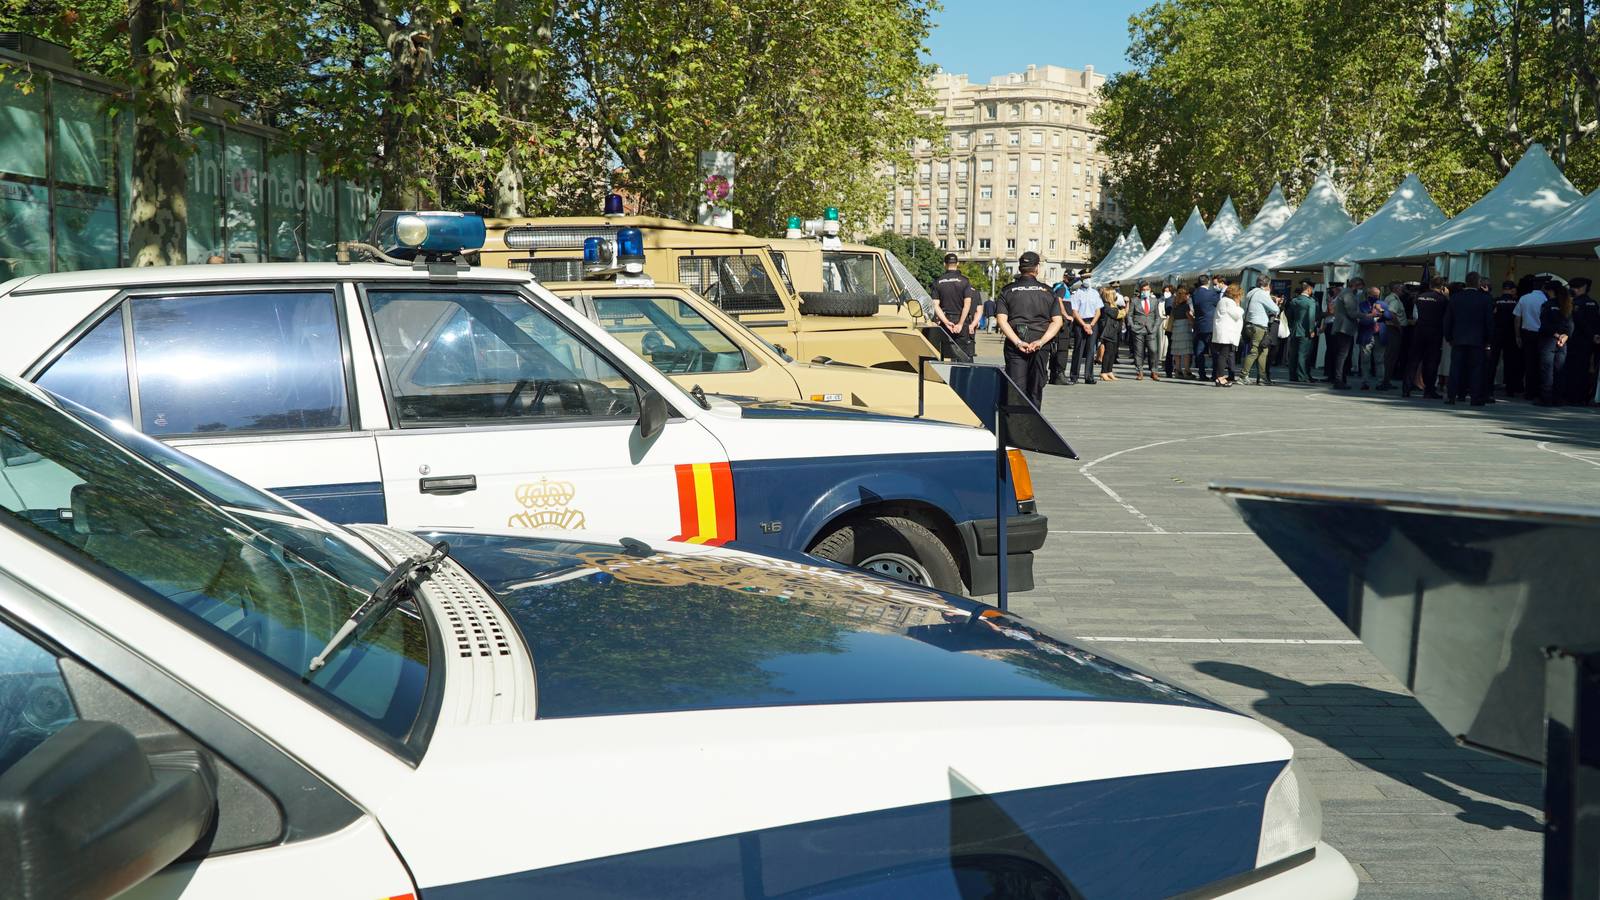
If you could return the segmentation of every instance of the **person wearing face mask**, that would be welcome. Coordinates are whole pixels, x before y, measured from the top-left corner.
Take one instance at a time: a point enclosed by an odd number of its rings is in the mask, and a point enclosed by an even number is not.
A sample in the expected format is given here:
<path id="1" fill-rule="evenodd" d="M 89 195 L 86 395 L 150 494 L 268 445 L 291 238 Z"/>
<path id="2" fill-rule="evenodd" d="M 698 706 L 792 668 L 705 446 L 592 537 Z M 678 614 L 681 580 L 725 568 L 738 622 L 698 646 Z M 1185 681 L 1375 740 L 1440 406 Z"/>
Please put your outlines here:
<path id="1" fill-rule="evenodd" d="M 1149 283 L 1141 282 L 1138 295 L 1132 302 L 1130 311 L 1132 338 L 1132 352 L 1137 381 L 1143 381 L 1147 371 L 1152 381 L 1160 381 L 1156 368 L 1159 361 L 1158 353 L 1162 319 L 1167 315 L 1164 300 L 1156 297 Z"/>

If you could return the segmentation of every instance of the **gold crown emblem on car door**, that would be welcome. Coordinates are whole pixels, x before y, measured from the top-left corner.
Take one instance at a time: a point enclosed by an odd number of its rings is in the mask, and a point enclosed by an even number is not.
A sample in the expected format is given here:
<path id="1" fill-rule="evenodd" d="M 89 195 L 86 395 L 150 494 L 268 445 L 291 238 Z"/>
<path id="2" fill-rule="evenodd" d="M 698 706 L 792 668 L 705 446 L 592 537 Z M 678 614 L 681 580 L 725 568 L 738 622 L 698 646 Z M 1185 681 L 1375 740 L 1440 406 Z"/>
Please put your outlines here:
<path id="1" fill-rule="evenodd" d="M 567 481 L 552 481 L 542 477 L 539 481 L 520 484 L 515 488 L 515 499 L 525 510 L 508 517 L 507 527 L 566 529 L 571 530 L 586 528 L 586 516 L 582 511 L 570 506 L 576 494 L 576 485 Z"/>

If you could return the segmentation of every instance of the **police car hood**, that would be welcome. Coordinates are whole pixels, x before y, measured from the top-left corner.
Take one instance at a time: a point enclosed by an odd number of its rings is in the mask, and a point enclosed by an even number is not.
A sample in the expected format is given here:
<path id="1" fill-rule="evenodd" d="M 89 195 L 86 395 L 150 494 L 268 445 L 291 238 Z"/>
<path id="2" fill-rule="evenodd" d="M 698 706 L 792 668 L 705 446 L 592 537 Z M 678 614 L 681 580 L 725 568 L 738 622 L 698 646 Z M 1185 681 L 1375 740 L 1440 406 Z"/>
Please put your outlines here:
<path id="1" fill-rule="evenodd" d="M 966 600 L 840 567 L 826 567 L 798 554 L 779 559 L 727 550 L 678 552 L 668 547 L 622 549 L 615 545 L 476 533 L 425 535 L 450 541 L 451 556 L 495 592 L 532 653 L 539 719 L 695 710 L 849 703 L 948 700 L 1036 700 L 1113 701 L 1218 708 L 1208 701 L 1071 643 L 1056 639 L 1024 620 Z"/>

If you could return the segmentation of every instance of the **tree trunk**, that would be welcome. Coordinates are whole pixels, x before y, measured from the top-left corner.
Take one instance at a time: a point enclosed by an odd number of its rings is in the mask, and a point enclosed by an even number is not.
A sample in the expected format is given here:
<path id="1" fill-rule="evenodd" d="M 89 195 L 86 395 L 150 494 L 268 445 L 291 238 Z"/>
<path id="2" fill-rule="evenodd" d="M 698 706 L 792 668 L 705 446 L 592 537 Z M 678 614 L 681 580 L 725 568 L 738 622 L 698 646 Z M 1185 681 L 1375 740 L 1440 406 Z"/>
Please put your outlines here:
<path id="1" fill-rule="evenodd" d="M 502 164 L 493 181 L 492 207 L 496 218 L 514 218 L 527 216 L 522 170 L 519 166 L 518 153 L 509 149 Z"/>
<path id="2" fill-rule="evenodd" d="M 171 26 L 183 15 L 182 0 L 129 0 L 130 37 L 135 71 L 134 128 L 130 217 L 129 259 L 134 266 L 182 265 L 187 262 L 186 156 L 183 139 L 188 87 L 180 74 L 183 63 L 180 45 Z M 148 47 L 152 39 L 162 41 L 161 49 L 152 52 Z"/>

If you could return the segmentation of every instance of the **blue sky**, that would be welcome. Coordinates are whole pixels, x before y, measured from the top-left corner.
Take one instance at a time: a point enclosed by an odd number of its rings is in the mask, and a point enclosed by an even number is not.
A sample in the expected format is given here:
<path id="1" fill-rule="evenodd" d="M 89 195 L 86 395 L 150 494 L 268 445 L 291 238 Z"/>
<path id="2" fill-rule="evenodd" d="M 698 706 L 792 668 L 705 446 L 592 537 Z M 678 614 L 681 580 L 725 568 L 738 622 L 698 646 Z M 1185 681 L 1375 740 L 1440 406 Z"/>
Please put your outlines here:
<path id="1" fill-rule="evenodd" d="M 1097 71 L 1112 74 L 1126 67 L 1127 18 L 1152 4 L 1153 0 L 943 0 L 944 10 L 939 14 L 929 40 L 928 59 L 950 73 L 969 74 L 974 82 L 987 81 L 991 76 L 1024 70 L 1028 63 L 1058 65 L 1077 68 L 1090 63 Z"/>

